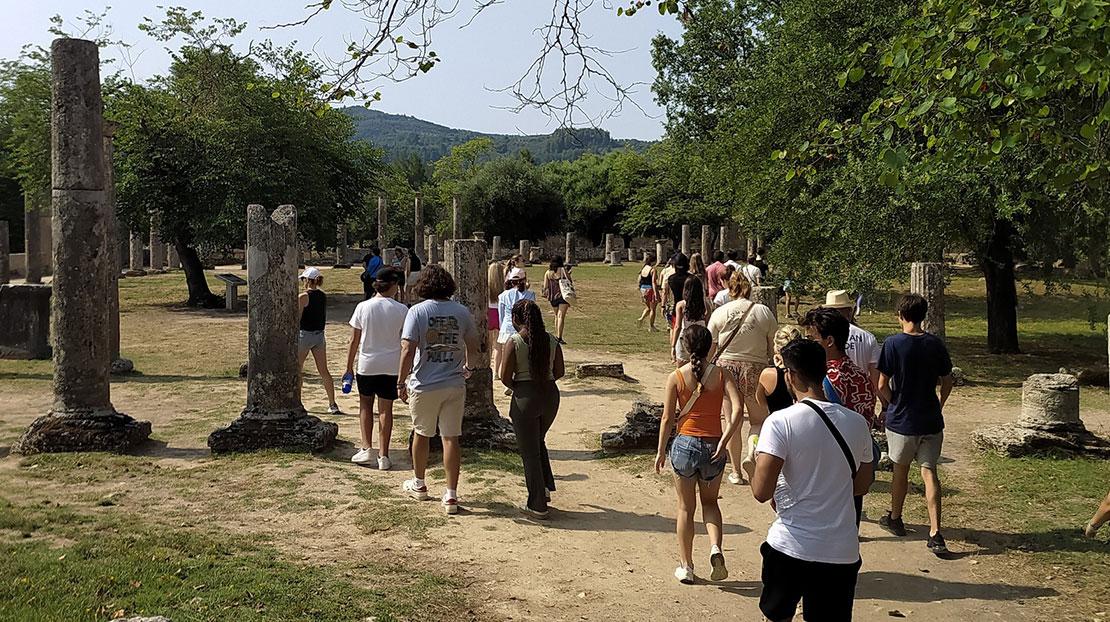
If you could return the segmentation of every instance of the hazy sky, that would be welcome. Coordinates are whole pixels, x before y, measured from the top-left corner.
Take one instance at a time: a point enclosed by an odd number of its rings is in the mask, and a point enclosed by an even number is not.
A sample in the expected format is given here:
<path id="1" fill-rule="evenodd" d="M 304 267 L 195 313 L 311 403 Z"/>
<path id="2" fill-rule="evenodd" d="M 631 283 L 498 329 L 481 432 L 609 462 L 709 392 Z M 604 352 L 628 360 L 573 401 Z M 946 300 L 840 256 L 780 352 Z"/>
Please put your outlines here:
<path id="1" fill-rule="evenodd" d="M 532 31 L 550 15 L 552 0 L 506 0 L 486 10 L 471 25 L 460 28 L 471 13 L 439 26 L 433 36 L 433 47 L 444 60 L 430 73 L 403 83 L 386 82 L 379 85 L 384 98 L 376 108 L 393 113 L 407 114 L 451 127 L 498 133 L 545 133 L 555 129 L 556 123 L 537 111 L 527 110 L 517 114 L 497 108 L 515 104 L 511 95 L 492 91 L 512 84 L 526 69 L 539 51 L 539 37 Z M 660 30 L 675 37 L 681 30 L 673 18 L 659 16 L 656 11 L 645 11 L 631 19 L 614 15 L 617 0 L 595 0 L 585 19 L 592 44 L 611 51 L 625 51 L 606 60 L 606 65 L 622 84 L 641 83 L 634 98 L 644 110 L 628 105 L 616 116 L 600 123 L 616 137 L 654 139 L 662 134 L 662 112 L 654 103 L 649 86 L 655 75 L 650 63 L 650 40 Z M 143 16 L 160 17 L 162 13 L 151 0 L 122 0 L 106 3 L 101 0 L 0 0 L 5 18 L 0 24 L 0 58 L 15 58 L 24 43 L 50 44 L 49 18 L 58 13 L 70 23 L 86 9 L 99 13 L 107 3 L 114 37 L 133 44 L 131 70 L 138 79 L 165 72 L 169 58 L 162 45 L 136 29 Z M 337 6 L 301 27 L 260 32 L 259 27 L 296 20 L 303 16 L 306 0 L 172 0 L 163 4 L 181 5 L 213 17 L 234 17 L 250 24 L 242 42 L 270 38 L 280 43 L 296 40 L 303 49 L 341 55 L 351 37 L 363 33 L 358 17 Z M 599 97 L 583 106 L 593 116 L 612 105 Z M 121 58 L 116 50 L 107 50 L 106 57 Z M 462 7 L 471 6 L 475 0 L 459 0 Z"/>

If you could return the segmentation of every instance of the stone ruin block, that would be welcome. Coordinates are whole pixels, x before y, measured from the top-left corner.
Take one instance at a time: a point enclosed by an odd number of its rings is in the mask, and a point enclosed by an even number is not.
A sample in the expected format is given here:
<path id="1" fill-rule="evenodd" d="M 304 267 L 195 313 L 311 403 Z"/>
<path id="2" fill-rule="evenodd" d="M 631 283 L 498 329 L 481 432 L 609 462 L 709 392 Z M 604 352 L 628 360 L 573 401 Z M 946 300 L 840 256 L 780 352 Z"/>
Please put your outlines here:
<path id="1" fill-rule="evenodd" d="M 659 429 L 663 408 L 663 403 L 636 400 L 633 404 L 631 410 L 625 415 L 626 421 L 621 427 L 614 431 L 609 431 L 601 433 L 601 445 L 603 450 L 615 452 L 642 449 L 655 448 L 658 440 Z"/>
<path id="2" fill-rule="evenodd" d="M 624 372 L 623 363 L 619 362 L 603 362 L 599 363 L 584 363 L 577 366 L 576 373 L 576 378 L 601 377 L 607 377 L 625 380 L 629 378 Z"/>
<path id="3" fill-rule="evenodd" d="M 1015 423 L 985 427 L 973 432 L 972 441 L 979 449 L 996 451 L 1010 457 L 1019 457 L 1057 451 L 1078 455 L 1090 455 L 1100 457 L 1110 457 L 1110 442 L 1089 432 L 1082 423 L 1079 413 L 1079 383 L 1075 375 L 1059 374 L 1034 374 L 1023 383 L 1021 415 Z"/>
<path id="4" fill-rule="evenodd" d="M 0 333 L 0 358 L 13 359 L 51 359 L 52 353 L 49 338 L 51 285 L 35 284 L 0 284 L 0 326 L 4 326 Z"/>

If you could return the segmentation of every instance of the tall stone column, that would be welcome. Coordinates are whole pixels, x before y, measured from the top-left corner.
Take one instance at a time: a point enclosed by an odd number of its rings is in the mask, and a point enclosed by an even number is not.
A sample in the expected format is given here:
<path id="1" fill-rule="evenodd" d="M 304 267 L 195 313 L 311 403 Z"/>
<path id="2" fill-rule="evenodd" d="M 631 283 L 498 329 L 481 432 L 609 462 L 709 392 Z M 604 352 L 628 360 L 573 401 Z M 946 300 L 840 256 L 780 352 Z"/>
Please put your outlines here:
<path id="1" fill-rule="evenodd" d="M 666 244 L 670 241 L 666 240 L 658 239 L 656 241 L 656 262 L 661 265 L 665 265 L 668 259 L 665 255 L 666 249 Z"/>
<path id="2" fill-rule="evenodd" d="M 135 271 L 143 271 L 144 265 L 144 246 L 142 233 L 133 229 L 130 233 L 130 270 Z"/>
<path id="3" fill-rule="evenodd" d="M 606 233 L 604 239 L 604 262 L 609 263 L 611 258 L 613 249 L 613 234 Z"/>
<path id="4" fill-rule="evenodd" d="M 682 253 L 688 257 L 690 254 L 690 225 L 681 225 L 681 241 L 680 248 Z"/>
<path id="5" fill-rule="evenodd" d="M 378 216 L 378 233 L 377 238 L 378 247 L 383 250 L 388 246 L 387 233 L 388 216 L 387 207 L 387 200 L 383 197 L 379 195 L 378 200 L 377 214 Z"/>
<path id="6" fill-rule="evenodd" d="M 462 239 L 462 221 L 461 208 L 457 197 L 452 197 L 452 239 Z"/>
<path id="7" fill-rule="evenodd" d="M 346 260 L 348 249 L 348 233 L 346 223 L 340 221 L 337 225 L 335 268 L 349 268 L 350 264 Z"/>
<path id="8" fill-rule="evenodd" d="M 756 303 L 762 304 L 768 307 L 778 321 L 778 312 L 779 290 L 778 286 L 756 286 L 752 288 L 751 300 Z"/>
<path id="9" fill-rule="evenodd" d="M 486 254 L 486 245 L 484 241 L 455 239 L 446 241 L 444 267 L 454 278 L 457 288 L 455 299 L 469 309 L 477 329 L 479 342 L 478 360 L 470 363 L 476 369 L 466 381 L 466 402 L 464 416 L 462 443 L 469 447 L 515 447 L 515 437 L 510 423 L 499 415 L 493 400 L 493 371 L 490 365 L 490 348 L 496 345 L 489 343 L 487 326 L 488 292 Z"/>
<path id="10" fill-rule="evenodd" d="M 945 325 L 944 282 L 944 267 L 942 263 L 936 262 L 915 262 L 911 264 L 910 291 L 922 295 L 928 303 L 928 311 L 922 326 L 924 330 L 944 339 L 946 338 Z"/>
<path id="11" fill-rule="evenodd" d="M 568 266 L 573 263 L 572 259 L 574 254 L 574 234 L 568 231 L 565 236 L 565 262 Z"/>
<path id="12" fill-rule="evenodd" d="M 6 284 L 10 282 L 10 249 L 9 230 L 8 221 L 0 221 L 0 284 Z"/>
<path id="13" fill-rule="evenodd" d="M 310 415 L 304 409 L 297 389 L 300 370 L 297 364 L 298 313 L 297 298 L 297 213 L 294 206 L 282 205 L 271 214 L 260 204 L 247 207 L 248 319 L 248 360 L 246 405 L 240 416 L 228 426 L 210 433 L 208 444 L 213 452 L 252 451 L 273 448 L 300 451 L 320 451 L 329 447 L 337 437 L 338 426 Z"/>
<path id="14" fill-rule="evenodd" d="M 727 241 L 728 227 L 723 224 L 720 228 L 718 242 L 718 250 L 722 252 L 727 252 L 728 248 L 727 245 Z"/>
<path id="15" fill-rule="evenodd" d="M 520 240 L 518 254 L 526 261 L 528 260 L 530 244 L 530 240 Z"/>
<path id="16" fill-rule="evenodd" d="M 500 260 L 502 253 L 502 236 L 493 236 L 492 243 L 492 260 L 496 261 Z"/>
<path id="17" fill-rule="evenodd" d="M 49 206 L 45 204 L 46 198 L 24 194 L 25 214 L 24 230 L 25 234 L 25 264 L 26 282 L 30 284 L 37 284 L 42 282 L 42 277 L 49 274 L 49 264 L 51 260 L 51 211 Z"/>
<path id="18" fill-rule="evenodd" d="M 109 369 L 111 361 L 107 291 L 112 284 L 114 246 L 109 238 L 108 203 L 105 194 L 105 152 L 98 47 L 94 42 L 71 39 L 56 39 L 51 45 L 52 83 L 51 141 L 52 159 L 53 264 L 57 267 L 52 284 L 50 333 L 53 345 L 54 379 L 54 402 L 50 413 L 35 420 L 12 449 L 20 453 L 64 451 L 123 451 L 147 439 L 151 431 L 150 422 L 139 422 L 115 410 L 110 399 Z"/>
<path id="19" fill-rule="evenodd" d="M 746 257 L 753 257 L 756 253 L 757 239 L 749 237 L 746 243 Z"/>
<path id="20" fill-rule="evenodd" d="M 424 225 L 424 217 L 421 193 L 417 193 L 414 200 L 414 249 L 421 261 L 428 263 L 429 259 L 425 250 Z"/>
<path id="21" fill-rule="evenodd" d="M 110 335 L 110 351 L 111 355 L 110 374 L 124 374 L 134 371 L 133 362 L 121 356 L 120 339 L 120 319 L 119 280 L 123 267 L 119 252 L 109 252 L 106 260 L 110 263 L 110 284 L 107 290 L 107 299 Z M 114 147 L 113 140 L 117 124 L 105 120 L 103 140 L 105 182 L 106 212 L 109 250 L 119 248 L 120 240 L 120 232 L 116 207 L 116 196 L 114 182 Z"/>
<path id="22" fill-rule="evenodd" d="M 149 262 L 152 271 L 160 271 L 164 270 L 165 250 L 161 235 L 161 217 L 160 213 L 155 212 L 150 215 L 150 257 Z"/>
<path id="23" fill-rule="evenodd" d="M 180 257 L 175 244 L 167 244 L 167 270 L 175 270 L 181 268 Z"/>
<path id="24" fill-rule="evenodd" d="M 439 263 L 441 260 L 438 236 L 431 232 L 428 236 L 428 263 Z"/>
<path id="25" fill-rule="evenodd" d="M 711 256 L 711 252 L 712 248 L 711 243 L 711 227 L 707 225 L 702 225 L 701 227 L 700 250 L 703 260 L 707 265 L 712 263 Z"/>

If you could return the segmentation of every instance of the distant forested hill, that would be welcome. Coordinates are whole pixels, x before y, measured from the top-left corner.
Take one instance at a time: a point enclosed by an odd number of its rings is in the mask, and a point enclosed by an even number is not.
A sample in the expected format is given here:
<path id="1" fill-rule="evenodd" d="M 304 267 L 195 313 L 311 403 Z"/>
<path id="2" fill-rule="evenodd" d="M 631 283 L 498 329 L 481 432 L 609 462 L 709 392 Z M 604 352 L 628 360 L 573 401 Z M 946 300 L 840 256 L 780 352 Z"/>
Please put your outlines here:
<path id="1" fill-rule="evenodd" d="M 651 143 L 630 139 L 613 139 L 607 131 L 598 129 L 557 130 L 547 135 L 514 135 L 490 134 L 450 128 L 404 115 L 397 115 L 359 107 L 348 107 L 343 110 L 355 120 L 358 138 L 370 141 L 376 146 L 384 149 L 389 160 L 414 152 L 427 162 L 433 161 L 448 153 L 451 147 L 481 136 L 487 136 L 493 141 L 494 149 L 500 155 L 515 154 L 527 149 L 537 163 L 559 160 L 572 160 L 587 152 L 603 153 L 626 147 L 645 149 Z"/>

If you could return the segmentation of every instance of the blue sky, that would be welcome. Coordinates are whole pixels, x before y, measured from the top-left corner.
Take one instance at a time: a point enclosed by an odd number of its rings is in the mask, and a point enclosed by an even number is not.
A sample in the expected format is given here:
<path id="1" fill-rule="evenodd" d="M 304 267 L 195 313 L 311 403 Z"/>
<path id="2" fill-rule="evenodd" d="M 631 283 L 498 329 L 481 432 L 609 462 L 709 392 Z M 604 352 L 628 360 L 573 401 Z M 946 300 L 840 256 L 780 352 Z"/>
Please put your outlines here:
<path id="1" fill-rule="evenodd" d="M 460 28 L 470 13 L 438 27 L 433 37 L 435 50 L 443 59 L 439 66 L 424 76 L 402 83 L 385 82 L 378 85 L 384 98 L 376 108 L 387 112 L 407 114 L 451 127 L 498 133 L 546 133 L 554 129 L 558 123 L 533 109 L 515 113 L 500 108 L 516 104 L 509 94 L 494 92 L 513 83 L 525 70 L 539 50 L 539 38 L 533 31 L 551 11 L 551 0 L 506 0 L 490 8 L 465 28 Z M 586 15 L 586 30 L 592 35 L 591 44 L 621 53 L 607 59 L 606 65 L 622 84 L 642 83 L 633 98 L 644 110 L 628 105 L 619 114 L 600 123 L 616 137 L 654 139 L 662 135 L 662 112 L 654 103 L 649 86 L 655 75 L 650 63 L 650 40 L 660 30 L 676 37 L 681 29 L 674 19 L 648 10 L 631 19 L 617 17 L 611 0 L 596 0 Z M 362 34 L 357 17 L 337 6 L 302 27 L 264 31 L 258 27 L 296 20 L 304 15 L 305 0 L 244 1 L 240 0 L 173 0 L 164 4 L 181 5 L 214 17 L 234 17 L 250 24 L 242 42 L 270 38 L 281 44 L 296 40 L 301 48 L 334 55 L 341 55 L 352 35 Z M 8 9 L 0 26 L 0 58 L 15 58 L 24 43 L 48 44 L 52 37 L 47 31 L 50 16 L 59 14 L 70 23 L 86 9 L 99 13 L 106 3 L 86 0 L 39 0 L 19 2 L 19 10 Z M 160 17 L 155 1 L 121 0 L 108 4 L 113 37 L 132 43 L 130 71 L 139 79 L 164 72 L 169 58 L 161 45 L 136 29 L 143 16 Z M 588 114 L 595 115 L 612 105 L 600 97 L 582 106 Z M 120 58 L 121 54 L 109 50 L 105 56 Z M 474 0 L 459 0 L 462 7 L 470 6 Z"/>

